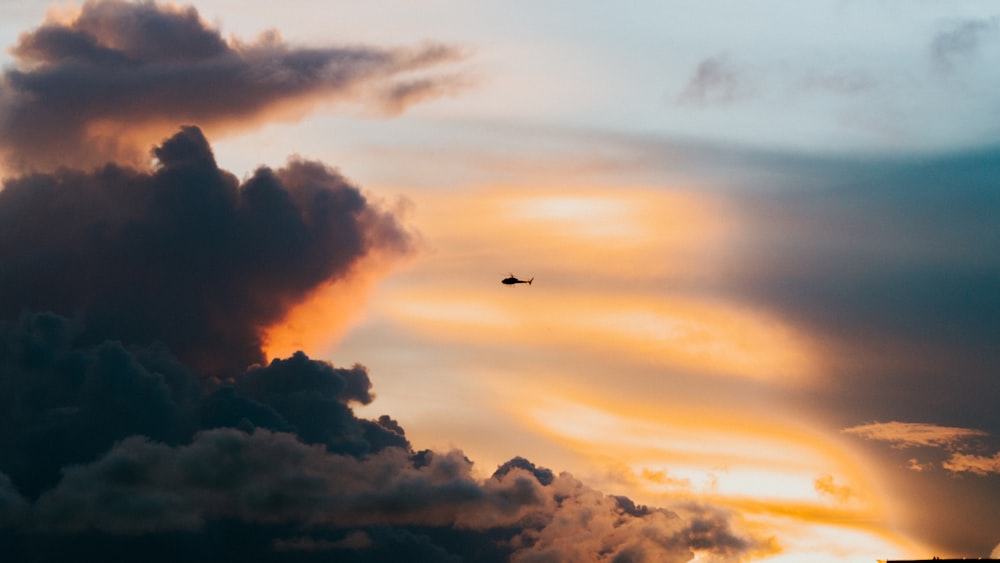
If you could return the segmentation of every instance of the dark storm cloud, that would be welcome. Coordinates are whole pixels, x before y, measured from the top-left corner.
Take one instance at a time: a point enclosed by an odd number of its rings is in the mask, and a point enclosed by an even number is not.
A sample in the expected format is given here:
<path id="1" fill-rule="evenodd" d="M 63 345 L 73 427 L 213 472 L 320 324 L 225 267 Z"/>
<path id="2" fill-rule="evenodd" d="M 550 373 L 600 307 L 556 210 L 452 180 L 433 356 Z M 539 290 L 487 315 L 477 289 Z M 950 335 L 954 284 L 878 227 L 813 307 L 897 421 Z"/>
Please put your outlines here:
<path id="1" fill-rule="evenodd" d="M 142 436 L 167 446 L 188 443 L 197 430 L 231 426 L 248 431 L 261 428 L 292 433 L 305 443 L 316 444 L 330 452 L 363 455 L 391 447 L 410 448 L 400 429 L 355 417 L 348 404 L 371 397 L 366 372 L 360 364 L 345 370 L 298 354 L 287 360 L 274 360 L 269 366 L 254 368 L 234 385 L 211 390 L 202 378 L 171 356 L 162 346 L 128 349 L 115 340 L 88 346 L 77 342 L 83 323 L 47 313 L 22 316 L 16 323 L 0 323 L 0 461 L 0 473 L 9 477 L 19 492 L 33 498 L 59 481 L 64 467 L 91 461 L 120 441 L 132 436 Z M 0 520 L 5 508 L 18 507 L 4 491 L 0 481 Z"/>
<path id="2" fill-rule="evenodd" d="M 320 163 L 294 160 L 281 169 L 260 168 L 244 183 L 216 166 L 209 145 L 197 128 L 187 127 L 154 150 L 159 165 L 150 173 L 109 165 L 91 173 L 64 170 L 51 174 L 36 174 L 8 181 L 0 196 L 0 252 L 4 266 L 0 273 L 0 317 L 15 318 L 23 309 L 55 312 L 67 315 L 85 311 L 87 340 L 95 343 L 110 338 L 141 346 L 161 341 L 185 362 L 206 375 L 231 375 L 263 360 L 261 334 L 264 329 L 281 320 L 286 312 L 321 284 L 344 277 L 366 256 L 374 252 L 406 252 L 409 237 L 391 216 L 370 205 L 358 190 L 336 172 Z M 340 391 L 362 401 L 370 400 L 363 380 L 353 376 Z"/>
<path id="3" fill-rule="evenodd" d="M 9 476 L 22 493 L 35 496 L 59 479 L 61 467 L 70 463 L 84 462 L 107 450 L 116 441 L 133 434 L 142 434 L 171 444 L 191 435 L 196 424 L 191 415 L 200 390 L 195 376 L 164 352 L 153 349 L 133 355 L 116 342 L 81 348 L 73 344 L 80 330 L 80 323 L 50 314 L 22 315 L 16 323 L 0 323 L 0 428 L 0 471 Z"/>
<path id="4" fill-rule="evenodd" d="M 468 476 L 471 464 L 455 453 L 432 456 L 427 466 L 413 467 L 407 451 L 396 447 L 360 459 L 350 456 L 330 455 L 324 447 L 306 445 L 289 434 L 258 430 L 251 435 L 234 429 L 218 429 L 199 434 L 189 445 L 173 448 L 137 437 L 125 440 L 93 464 L 68 469 L 62 482 L 39 499 L 36 505 L 37 526 L 53 531 L 93 530 L 114 533 L 140 533 L 161 530 L 189 530 L 203 527 L 206 519 L 228 517 L 250 522 L 294 522 L 309 525 L 325 524 L 336 527 L 400 523 L 448 524 L 471 517 L 470 511 L 488 511 L 480 516 L 506 523 L 517 517 L 520 510 L 542 502 L 537 482 L 512 482 L 491 490 L 479 486 Z"/>
<path id="5" fill-rule="evenodd" d="M 219 31 L 208 26 L 193 7 L 179 8 L 147 2 L 128 3 L 117 0 L 90 0 L 71 22 L 51 21 L 23 35 L 11 51 L 18 65 L 4 73 L 0 88 L 0 150 L 8 166 L 17 169 L 50 169 L 60 165 L 89 166 L 112 160 L 142 163 L 148 143 L 166 134 L 180 122 L 216 128 L 248 127 L 267 117 L 295 117 L 320 104 L 347 98 L 360 100 L 378 109 L 397 114 L 412 102 L 449 92 L 459 83 L 458 77 L 428 74 L 429 69 L 461 57 L 453 47 L 427 45 L 410 49 L 388 49 L 368 47 L 332 48 L 302 48 L 289 46 L 274 31 L 253 42 L 223 39 Z"/>
<path id="6" fill-rule="evenodd" d="M 68 535 L 87 533 L 127 536 L 201 532 L 213 521 L 229 519 L 257 525 L 288 526 L 298 534 L 273 541 L 271 558 L 261 554 L 263 560 L 279 560 L 290 551 L 316 552 L 333 550 L 378 551 L 387 527 L 409 535 L 422 530 L 434 539 L 434 528 L 453 529 L 467 541 L 478 533 L 484 548 L 518 561 L 689 561 L 695 550 L 731 560 L 771 547 L 768 542 L 733 534 L 726 514 L 697 506 L 684 507 L 682 514 L 660 509 L 638 509 L 626 498 L 605 496 L 564 473 L 543 485 L 532 472 L 516 467 L 482 481 L 472 477 L 472 463 L 459 452 L 435 453 L 419 463 L 403 448 L 389 448 L 362 458 L 332 454 L 322 446 L 308 446 L 289 434 L 258 430 L 249 434 L 229 428 L 199 433 L 189 445 L 172 447 L 140 437 L 126 439 L 93 463 L 68 468 L 63 479 L 28 508 L 22 500 L 15 509 L 26 516 L 18 525 L 26 535 L 54 535 L 56 541 Z M 463 545 L 435 538 L 441 554 L 462 554 Z M 323 530 L 341 530 L 342 538 L 336 541 L 323 538 Z M 506 540 L 490 543 L 489 532 L 501 531 Z"/>
<path id="7" fill-rule="evenodd" d="M 499 466 L 492 476 L 495 478 L 502 478 L 508 473 L 515 468 L 527 471 L 533 475 L 542 485 L 550 485 L 555 478 L 550 469 L 537 467 L 527 459 L 518 456 Z"/>
<path id="8" fill-rule="evenodd" d="M 234 389 L 241 396 L 270 406 L 284 420 L 291 424 L 300 440 L 310 444 L 320 444 L 332 451 L 361 454 L 391 446 L 407 448 L 408 444 L 399 425 L 386 416 L 378 421 L 356 421 L 347 403 L 354 402 L 365 404 L 372 402 L 371 385 L 365 367 L 358 364 L 349 369 L 335 368 L 329 364 L 313 361 L 300 352 L 285 360 L 275 359 L 267 367 L 254 367 L 234 382 Z M 238 420 L 236 424 L 224 424 L 219 426 L 237 426 Z"/>

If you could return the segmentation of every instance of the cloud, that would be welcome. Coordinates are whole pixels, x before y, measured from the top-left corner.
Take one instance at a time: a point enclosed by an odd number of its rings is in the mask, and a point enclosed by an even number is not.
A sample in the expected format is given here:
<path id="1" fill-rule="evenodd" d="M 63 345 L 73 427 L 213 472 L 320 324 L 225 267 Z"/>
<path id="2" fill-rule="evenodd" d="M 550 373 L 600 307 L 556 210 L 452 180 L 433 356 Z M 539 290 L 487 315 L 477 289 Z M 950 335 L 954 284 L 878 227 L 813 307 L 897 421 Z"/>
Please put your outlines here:
<path id="1" fill-rule="evenodd" d="M 837 95 L 850 96 L 873 90 L 877 82 L 867 73 L 858 70 L 834 69 L 820 70 L 812 69 L 804 73 L 795 85 L 797 89 L 809 92 L 824 92 Z"/>
<path id="2" fill-rule="evenodd" d="M 734 533 L 728 514 L 704 506 L 688 505 L 680 513 L 637 506 L 626 498 L 603 495 L 564 473 L 543 484 L 520 460 L 482 481 L 472 477 L 472 462 L 456 451 L 415 456 L 402 448 L 389 448 L 362 458 L 334 454 L 321 446 L 304 444 L 292 435 L 259 429 L 250 434 L 234 429 L 217 429 L 200 433 L 187 445 L 172 447 L 141 437 L 127 438 L 93 463 L 67 468 L 61 482 L 39 498 L 19 526 L 33 533 L 58 535 L 92 533 L 130 536 L 204 530 L 210 520 L 234 519 L 246 523 L 295 526 L 299 530 L 341 529 L 345 535 L 338 542 L 304 535 L 274 542 L 274 559 L 290 550 L 375 549 L 370 527 L 446 527 L 469 531 L 507 530 L 511 537 L 494 549 L 511 551 L 513 561 L 591 560 L 644 561 L 688 561 L 696 551 L 731 561 L 756 550 L 773 549 L 769 542 Z"/>
<path id="3" fill-rule="evenodd" d="M 848 67 L 814 55 L 805 66 L 790 65 L 785 61 L 758 61 L 752 64 L 727 54 L 719 54 L 700 61 L 682 90 L 674 97 L 674 104 L 682 106 L 729 106 L 752 100 L 761 101 L 769 100 L 777 103 L 801 105 L 809 99 L 821 97 L 858 98 L 876 90 L 879 85 L 870 72 L 861 68 Z"/>
<path id="4" fill-rule="evenodd" d="M 320 551 L 336 549 L 343 549 L 364 550 L 373 547 L 374 543 L 369 534 L 364 531 L 354 531 L 346 535 L 343 539 L 338 541 L 318 540 L 306 536 L 276 540 L 274 544 L 275 549 L 279 551 Z"/>
<path id="5" fill-rule="evenodd" d="M 47 21 L 35 30 L 23 34 L 11 51 L 16 63 L 0 80 L 0 153 L 7 167 L 16 170 L 51 169 L 57 166 L 93 166 L 112 160 L 136 165 L 144 163 L 146 147 L 181 123 L 194 123 L 217 132 L 250 127 L 270 118 L 294 119 L 319 106 L 346 100 L 361 102 L 382 112 L 399 113 L 412 103 L 451 92 L 463 82 L 458 72 L 438 73 L 436 68 L 464 57 L 455 47 L 433 44 L 410 48 L 343 47 L 311 48 L 289 46 L 274 30 L 249 43 L 234 37 L 228 40 L 202 20 L 195 8 L 143 2 L 130 3 L 117 0 L 89 0 L 72 19 Z"/>
<path id="6" fill-rule="evenodd" d="M 33 499 L 61 480 L 63 467 L 89 462 L 130 436 L 141 436 L 169 447 L 188 443 L 199 430 L 226 427 L 250 431 L 261 428 L 291 433 L 304 442 L 339 454 L 364 455 L 391 447 L 410 448 L 401 428 L 387 416 L 375 422 L 354 417 L 349 404 L 371 400 L 370 383 L 363 365 L 345 369 L 298 354 L 263 367 L 255 367 L 231 385 L 214 384 L 177 360 L 161 345 L 127 348 L 115 340 L 93 345 L 77 343 L 83 322 L 45 313 L 21 316 L 15 323 L 0 322 L 0 416 L 5 430 L 0 436 L 0 474 L 7 474 L 16 489 Z M 16 498 L 2 493 L 4 483 L 0 481 L 0 520 L 6 507 L 17 507 Z"/>
<path id="7" fill-rule="evenodd" d="M 814 487 L 816 491 L 822 494 L 827 495 L 841 502 L 847 502 L 857 497 L 857 492 L 853 490 L 850 486 L 837 484 L 833 475 L 824 475 L 814 480 Z"/>
<path id="8" fill-rule="evenodd" d="M 469 477 L 472 464 L 457 452 L 427 456 L 425 465 L 415 466 L 406 450 L 392 447 L 362 458 L 331 454 L 321 446 L 304 444 L 293 435 L 257 429 L 252 435 L 235 429 L 215 429 L 198 434 L 190 444 L 174 448 L 139 437 L 126 439 L 94 463 L 69 469 L 60 483 L 37 500 L 35 525 L 50 531 L 71 532 L 90 530 L 129 534 L 166 530 L 199 530 L 208 518 L 236 518 L 248 522 L 293 522 L 311 526 L 322 524 L 335 527 L 393 524 L 451 525 L 458 522 L 508 524 L 518 519 L 522 512 L 544 503 L 537 481 L 512 479 L 479 485 Z"/>
<path id="9" fill-rule="evenodd" d="M 965 472 L 983 476 L 993 474 L 1000 474 L 1000 451 L 992 456 L 983 456 L 971 454 L 957 453 L 953 453 L 949 459 L 942 464 L 945 469 L 954 473 L 961 473 Z"/>
<path id="10" fill-rule="evenodd" d="M 824 157 L 768 153 L 750 154 L 730 176 L 739 190 L 732 190 L 731 198 L 746 236 L 736 240 L 719 276 L 726 290 L 767 310 L 810 336 L 831 383 L 814 405 L 846 407 L 854 420 L 949 420 L 959 427 L 977 427 L 993 435 L 1000 435 L 1000 421 L 985 389 L 992 389 L 1000 325 L 992 321 L 1000 311 L 1000 260 L 989 244 L 1000 236 L 1000 226 L 994 218 L 1000 209 L 994 178 L 1000 172 L 997 147 L 990 146 L 964 152 L 916 157 Z"/>
<path id="11" fill-rule="evenodd" d="M 981 430 L 916 423 L 889 422 L 868 424 L 845 429 L 844 433 L 855 434 L 865 439 L 888 442 L 897 448 L 928 447 L 942 449 L 948 452 L 948 458 L 940 462 L 941 467 L 952 474 L 969 473 L 982 476 L 1000 474 L 1000 453 L 988 456 L 968 452 L 976 445 L 969 442 L 988 437 L 988 433 Z M 923 472 L 934 468 L 935 464 L 913 458 L 908 461 L 908 468 L 917 472 Z"/>
<path id="12" fill-rule="evenodd" d="M 14 486 L 8 476 L 0 472 L 0 525 L 5 526 L 12 526 L 23 520 L 28 512 L 29 503 L 26 500 Z"/>
<path id="13" fill-rule="evenodd" d="M 935 35 L 930 44 L 930 52 L 932 60 L 936 68 L 942 71 L 950 71 L 955 69 L 959 64 L 967 62 L 976 56 L 982 48 L 984 42 L 995 37 L 1000 28 L 1000 17 L 964 20 L 952 23 Z"/>
<path id="14" fill-rule="evenodd" d="M 907 463 L 908 463 L 907 468 L 915 472 L 920 472 L 929 471 L 934 469 L 934 464 L 929 462 L 923 464 L 918 458 L 910 458 Z"/>
<path id="15" fill-rule="evenodd" d="M 986 432 L 974 429 L 941 426 L 921 423 L 908 423 L 892 421 L 887 423 L 874 423 L 847 428 L 843 432 L 860 436 L 865 439 L 889 442 L 895 447 L 903 448 L 924 446 L 945 448 L 950 450 L 958 447 L 971 438 L 987 436 Z"/>
<path id="16" fill-rule="evenodd" d="M 263 333 L 318 287 L 350 275 L 370 255 L 400 256 L 410 250 L 410 236 L 392 216 L 369 203 L 361 193 L 334 170 L 318 162 L 291 160 L 284 169 L 260 168 L 242 184 L 233 175 L 217 167 L 207 141 L 197 127 L 185 127 L 154 150 L 158 165 L 150 173 L 110 165 L 90 173 L 66 170 L 8 180 L 0 196 L 0 250 L 5 266 L 0 275 L 0 315 L 12 319 L 24 308 L 70 315 L 86 310 L 86 340 L 96 343 L 111 337 L 142 346 L 160 342 L 203 375 L 234 375 L 250 365 L 264 363 Z"/>
<path id="17" fill-rule="evenodd" d="M 721 55 L 704 59 L 699 63 L 684 89 L 678 96 L 676 100 L 678 104 L 708 105 L 713 104 L 728 104 L 749 97 L 753 92 L 753 87 L 746 70 L 727 56 Z"/>

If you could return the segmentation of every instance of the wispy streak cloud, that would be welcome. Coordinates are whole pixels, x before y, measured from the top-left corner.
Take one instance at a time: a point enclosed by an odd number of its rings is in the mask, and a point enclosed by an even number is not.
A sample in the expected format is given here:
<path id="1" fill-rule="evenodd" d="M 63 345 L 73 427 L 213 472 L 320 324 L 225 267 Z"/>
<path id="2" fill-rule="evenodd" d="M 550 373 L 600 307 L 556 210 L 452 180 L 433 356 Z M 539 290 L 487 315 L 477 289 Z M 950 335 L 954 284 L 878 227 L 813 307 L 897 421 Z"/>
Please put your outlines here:
<path id="1" fill-rule="evenodd" d="M 921 446 L 940 447 L 952 449 L 958 446 L 970 438 L 986 436 L 986 432 L 980 430 L 954 427 L 940 426 L 932 424 L 899 422 L 894 421 L 885 423 L 873 423 L 844 429 L 845 433 L 858 435 L 866 439 L 889 442 L 896 447 L 916 447 Z"/>
<path id="2" fill-rule="evenodd" d="M 110 0 L 87 1 L 73 19 L 51 21 L 23 35 L 11 50 L 17 65 L 3 74 L 0 88 L 0 148 L 6 165 L 15 170 L 49 169 L 58 165 L 91 166 L 109 160 L 143 164 L 148 145 L 179 123 L 192 123 L 221 130 L 244 129 L 273 118 L 296 119 L 317 107 L 344 100 L 358 101 L 380 112 L 399 113 L 412 103 L 451 91 L 461 83 L 455 72 L 447 75 L 430 72 L 463 56 L 457 48 L 433 43 L 410 48 L 343 47 L 307 48 L 289 45 L 273 30 L 252 41 L 223 38 L 218 30 L 205 23 L 194 8 Z"/>

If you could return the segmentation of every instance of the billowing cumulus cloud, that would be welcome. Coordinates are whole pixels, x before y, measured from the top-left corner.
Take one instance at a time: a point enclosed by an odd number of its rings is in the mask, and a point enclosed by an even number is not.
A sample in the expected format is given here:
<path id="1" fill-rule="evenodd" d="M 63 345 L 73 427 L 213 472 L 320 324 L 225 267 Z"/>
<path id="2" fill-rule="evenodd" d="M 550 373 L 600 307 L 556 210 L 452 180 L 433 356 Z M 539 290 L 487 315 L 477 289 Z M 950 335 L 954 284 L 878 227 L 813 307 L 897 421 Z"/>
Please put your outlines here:
<path id="1" fill-rule="evenodd" d="M 400 253 L 409 250 L 409 235 L 391 216 L 368 203 L 362 193 L 332 169 L 318 162 L 292 160 L 282 169 L 259 168 L 245 183 L 216 166 L 210 147 L 198 128 L 186 126 L 154 151 L 158 164 L 151 173 L 110 165 L 93 172 L 63 170 L 50 174 L 36 174 L 8 181 L 0 196 L 0 250 L 5 266 L 0 274 L 0 315 L 12 319 L 24 309 L 72 315 L 85 311 L 87 340 L 94 343 L 111 337 L 136 345 L 164 342 L 173 353 L 205 375 L 233 375 L 249 365 L 263 363 L 262 332 L 315 289 L 328 282 L 346 276 L 371 253 Z"/>
<path id="2" fill-rule="evenodd" d="M 409 448 L 409 444 L 394 421 L 369 421 L 356 418 L 348 405 L 370 399 L 370 384 L 363 366 L 342 369 L 298 354 L 286 360 L 276 360 L 266 367 L 255 367 L 231 385 L 214 384 L 177 360 L 161 345 L 127 348 L 116 340 L 90 345 L 79 342 L 83 322 L 46 313 L 22 315 L 17 321 L 0 323 L 0 415 L 4 431 L 0 436 L 0 473 L 5 474 L 20 493 L 34 498 L 59 481 L 65 466 L 88 462 L 130 436 L 142 436 L 168 446 L 187 443 L 198 430 L 232 426 L 248 431 L 258 428 L 294 433 L 299 439 L 337 453 L 363 455 L 391 447 Z M 0 493 L 0 503 L 16 507 L 2 498 L 13 498 Z"/>
<path id="3" fill-rule="evenodd" d="M 69 468 L 59 485 L 46 493 L 35 503 L 36 526 L 55 531 L 93 530 L 114 533 L 140 533 L 161 530 L 193 530 L 202 529 L 207 518 L 234 518 L 248 522 L 293 522 L 308 526 L 359 527 L 374 524 L 421 524 L 439 526 L 461 523 L 469 527 L 506 525 L 518 520 L 527 511 L 546 502 L 537 480 L 514 475 L 508 479 L 487 481 L 481 485 L 469 476 L 472 464 L 458 452 L 426 455 L 416 464 L 407 449 L 389 448 L 363 458 L 330 454 L 324 446 L 302 444 L 294 435 L 260 430 L 250 434 L 234 429 L 218 429 L 198 434 L 190 444 L 174 448 L 139 437 L 128 438 L 91 465 Z"/>
<path id="4" fill-rule="evenodd" d="M 286 526 L 300 535 L 273 541 L 274 560 L 286 551 L 376 550 L 372 529 L 421 527 L 453 529 L 468 534 L 501 533 L 504 541 L 484 542 L 482 547 L 517 561 L 689 561 L 696 551 L 725 560 L 736 560 L 749 553 L 773 550 L 772 543 L 734 533 L 726 513 L 700 506 L 685 506 L 682 513 L 638 506 L 623 497 L 605 496 L 564 473 L 543 484 L 537 477 L 539 470 L 519 460 L 484 480 L 472 477 L 472 463 L 459 452 L 413 454 L 402 448 L 388 448 L 363 458 L 333 454 L 319 445 L 306 445 L 290 434 L 259 430 L 249 434 L 232 428 L 201 432 L 187 445 L 172 447 L 141 437 L 127 438 L 93 463 L 67 468 L 63 479 L 29 508 L 17 506 L 23 517 L 17 526 L 29 533 L 61 536 L 86 533 L 128 536 L 202 532 L 210 522 L 229 519 L 256 525 Z M 341 537 L 335 541 L 308 533 L 336 530 Z M 438 546 L 445 555 L 459 547 L 445 542 Z"/>
<path id="5" fill-rule="evenodd" d="M 5 72 L 0 83 L 0 152 L 8 169 L 50 169 L 60 165 L 89 166 L 112 160 L 137 164 L 144 162 L 146 147 L 182 123 L 194 123 L 214 131 L 252 126 L 266 119 L 299 117 L 316 106 L 350 99 L 390 113 L 398 113 L 414 102 L 451 91 L 460 83 L 454 72 L 443 74 L 438 67 L 462 57 L 454 47 L 436 45 L 391 49 L 369 47 L 309 48 L 291 46 L 272 31 L 253 41 L 226 38 L 200 18 L 196 9 L 145 2 L 127 3 L 120 0 L 89 0 L 72 19 L 48 21 L 35 30 L 23 34 L 11 50 L 17 65 Z"/>

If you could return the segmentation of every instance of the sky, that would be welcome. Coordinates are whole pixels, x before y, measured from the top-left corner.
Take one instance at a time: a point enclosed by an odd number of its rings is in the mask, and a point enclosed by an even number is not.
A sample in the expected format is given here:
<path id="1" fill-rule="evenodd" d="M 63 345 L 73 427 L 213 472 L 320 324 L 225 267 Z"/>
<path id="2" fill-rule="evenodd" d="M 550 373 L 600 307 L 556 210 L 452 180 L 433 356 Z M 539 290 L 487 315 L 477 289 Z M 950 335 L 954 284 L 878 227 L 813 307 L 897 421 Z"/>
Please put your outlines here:
<path id="1" fill-rule="evenodd" d="M 16 558 L 106 560 L 109 552 L 138 560 L 380 561 L 863 562 L 896 558 L 1000 556 L 1000 321 L 1000 104 L 1000 11 L 993 1 L 628 2 L 402 0 L 166 3 L 157 2 L 7 0 L 0 23 L 0 487 L 0 549 Z M 534 282 L 505 287 L 508 274 Z"/>

